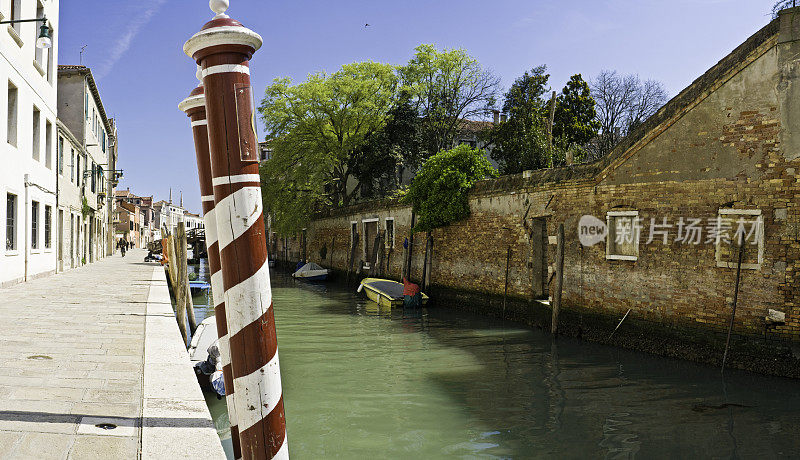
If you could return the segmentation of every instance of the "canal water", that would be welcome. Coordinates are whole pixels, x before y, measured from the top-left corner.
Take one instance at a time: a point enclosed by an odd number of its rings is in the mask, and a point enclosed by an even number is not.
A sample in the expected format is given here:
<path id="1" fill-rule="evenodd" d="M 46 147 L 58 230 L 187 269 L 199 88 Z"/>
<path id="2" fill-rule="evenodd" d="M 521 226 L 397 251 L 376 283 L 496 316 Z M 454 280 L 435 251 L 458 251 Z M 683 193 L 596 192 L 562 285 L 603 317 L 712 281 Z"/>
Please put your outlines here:
<path id="1" fill-rule="evenodd" d="M 512 323 L 456 312 L 442 306 L 407 315 L 401 309 L 385 310 L 352 291 L 336 285 L 297 282 L 285 274 L 273 273 L 272 280 L 290 450 L 292 458 L 526 458 L 799 457 L 800 449 L 800 382 L 731 371 L 722 378 L 718 369 L 562 338 L 555 343 L 548 334 Z M 226 450 L 230 453 L 230 433 L 224 401 L 207 394 L 209 406 Z M 195 296 L 197 317 L 212 313 L 207 296 Z"/>

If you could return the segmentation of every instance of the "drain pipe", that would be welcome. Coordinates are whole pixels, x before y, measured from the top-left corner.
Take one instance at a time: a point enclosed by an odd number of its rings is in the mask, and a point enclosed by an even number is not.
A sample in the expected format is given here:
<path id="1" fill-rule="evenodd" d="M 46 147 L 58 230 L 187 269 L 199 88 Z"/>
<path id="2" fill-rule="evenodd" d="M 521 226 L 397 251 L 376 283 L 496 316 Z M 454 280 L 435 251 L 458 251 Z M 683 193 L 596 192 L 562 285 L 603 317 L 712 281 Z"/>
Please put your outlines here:
<path id="1" fill-rule="evenodd" d="M 29 224 L 28 213 L 29 205 L 28 207 L 29 193 L 29 174 L 24 174 L 24 208 L 23 212 L 25 224 L 24 227 L 24 236 L 25 234 L 24 243 L 24 275 L 23 280 L 27 283 L 29 258 Z"/>

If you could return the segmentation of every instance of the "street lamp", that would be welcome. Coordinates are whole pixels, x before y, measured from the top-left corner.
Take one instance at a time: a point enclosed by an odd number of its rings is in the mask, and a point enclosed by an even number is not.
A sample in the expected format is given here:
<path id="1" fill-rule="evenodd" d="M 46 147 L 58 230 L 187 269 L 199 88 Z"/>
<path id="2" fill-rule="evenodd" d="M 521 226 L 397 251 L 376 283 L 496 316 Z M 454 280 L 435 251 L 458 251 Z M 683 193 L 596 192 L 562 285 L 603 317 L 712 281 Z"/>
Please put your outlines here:
<path id="1" fill-rule="evenodd" d="M 48 26 L 46 16 L 41 18 L 33 19 L 16 20 L 0 21 L 0 24 L 11 24 L 29 22 L 41 22 L 40 31 L 39 35 L 36 41 L 36 47 L 40 49 L 47 49 L 52 47 L 51 33 L 52 29 Z"/>

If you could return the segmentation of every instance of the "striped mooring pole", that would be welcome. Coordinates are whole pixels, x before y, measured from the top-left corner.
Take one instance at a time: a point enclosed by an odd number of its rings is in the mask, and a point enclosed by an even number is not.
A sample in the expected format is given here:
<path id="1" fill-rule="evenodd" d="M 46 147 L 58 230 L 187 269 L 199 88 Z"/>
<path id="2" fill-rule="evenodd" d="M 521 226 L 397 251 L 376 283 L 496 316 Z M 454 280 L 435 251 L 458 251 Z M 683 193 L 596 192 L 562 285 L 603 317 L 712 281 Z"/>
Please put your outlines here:
<path id="1" fill-rule="evenodd" d="M 217 332 L 219 339 L 218 345 L 225 383 L 226 401 L 230 423 L 234 458 L 241 459 L 241 452 L 234 400 L 234 391 L 225 305 L 217 237 L 217 225 L 215 216 L 211 166 L 208 137 L 204 90 L 202 82 L 188 97 L 179 104 L 179 108 L 190 118 L 194 140 L 204 222 L 206 243 L 211 281 Z M 201 72 L 198 68 L 198 79 Z"/>
<path id="2" fill-rule="evenodd" d="M 272 304 L 258 163 L 259 155 L 255 130 L 254 103 L 250 82 L 249 59 L 262 43 L 260 36 L 224 14 L 228 6 L 228 0 L 210 0 L 210 6 L 217 15 L 185 43 L 184 52 L 195 60 L 201 68 L 205 97 L 217 234 L 230 348 L 235 410 L 243 459 L 288 458 L 288 450 L 275 325 Z"/>

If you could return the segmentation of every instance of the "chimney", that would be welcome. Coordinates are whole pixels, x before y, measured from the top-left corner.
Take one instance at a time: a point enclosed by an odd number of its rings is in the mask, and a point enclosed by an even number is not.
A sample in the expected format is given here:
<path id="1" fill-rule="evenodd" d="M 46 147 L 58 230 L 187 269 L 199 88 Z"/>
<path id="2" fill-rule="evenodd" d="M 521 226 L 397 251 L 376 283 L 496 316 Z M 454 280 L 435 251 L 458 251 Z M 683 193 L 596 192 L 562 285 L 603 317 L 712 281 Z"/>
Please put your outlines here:
<path id="1" fill-rule="evenodd" d="M 493 123 L 498 125 L 500 117 L 500 113 L 499 110 L 493 110 Z"/>
<path id="2" fill-rule="evenodd" d="M 500 119 L 501 123 L 503 123 L 507 121 L 507 115 L 504 113 L 500 115 Z"/>
<path id="3" fill-rule="evenodd" d="M 169 193 L 169 204 L 172 204 L 172 191 L 170 186 Z"/>

